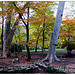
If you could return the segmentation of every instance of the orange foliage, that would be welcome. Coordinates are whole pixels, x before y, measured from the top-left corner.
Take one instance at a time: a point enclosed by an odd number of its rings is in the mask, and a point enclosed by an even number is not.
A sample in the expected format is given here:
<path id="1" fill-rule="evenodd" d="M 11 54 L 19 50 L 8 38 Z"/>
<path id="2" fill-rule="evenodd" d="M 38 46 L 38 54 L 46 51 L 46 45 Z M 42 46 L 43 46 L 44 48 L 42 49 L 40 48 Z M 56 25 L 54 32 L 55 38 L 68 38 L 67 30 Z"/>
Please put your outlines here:
<path id="1" fill-rule="evenodd" d="M 75 18 L 71 19 L 63 20 L 62 22 L 63 26 L 62 24 L 60 32 L 59 34 L 59 38 L 60 36 L 62 39 L 66 39 L 71 38 L 69 39 L 74 38 L 75 38 Z M 66 37 L 64 38 L 62 37 Z"/>

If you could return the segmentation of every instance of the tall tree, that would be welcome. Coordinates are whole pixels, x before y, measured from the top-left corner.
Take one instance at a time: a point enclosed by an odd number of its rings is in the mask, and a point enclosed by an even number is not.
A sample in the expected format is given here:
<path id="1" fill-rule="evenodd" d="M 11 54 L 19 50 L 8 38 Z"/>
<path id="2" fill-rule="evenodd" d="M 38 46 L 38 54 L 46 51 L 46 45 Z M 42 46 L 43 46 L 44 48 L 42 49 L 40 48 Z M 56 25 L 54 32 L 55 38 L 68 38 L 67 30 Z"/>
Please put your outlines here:
<path id="1" fill-rule="evenodd" d="M 43 29 L 43 38 L 42 49 L 42 53 L 43 55 L 44 43 L 44 30 L 45 24 L 45 20 L 44 18 Z"/>
<path id="2" fill-rule="evenodd" d="M 61 29 L 59 35 L 59 36 L 61 39 L 61 43 L 62 47 L 66 47 L 67 45 L 67 49 L 70 49 L 68 50 L 67 51 L 69 55 L 69 51 L 71 51 L 71 49 L 75 48 L 74 46 L 75 42 L 74 40 L 75 38 L 75 25 L 74 27 L 75 23 L 75 18 L 71 19 L 67 19 L 62 21 L 63 26 L 62 24 Z"/>
<path id="3" fill-rule="evenodd" d="M 69 40 L 68 41 L 72 38 L 74 38 L 75 34 L 74 36 L 75 30 L 75 25 L 74 27 L 75 23 L 75 19 L 74 18 L 72 19 L 63 20 L 62 23 L 63 25 L 61 27 L 60 34 L 59 32 L 61 39 L 65 40 Z"/>
<path id="4" fill-rule="evenodd" d="M 15 10 L 19 13 L 19 15 L 18 18 L 16 20 L 13 26 L 12 27 L 11 29 L 9 29 L 9 32 L 8 29 L 7 29 L 8 27 L 10 28 L 9 26 L 10 26 L 10 17 L 11 16 L 10 13 L 9 14 L 7 14 L 6 25 L 5 25 L 6 27 L 5 28 L 6 30 L 5 30 L 5 33 L 7 33 L 7 35 L 6 34 L 4 38 L 5 38 L 5 42 L 4 42 L 4 48 L 3 48 L 3 57 L 7 57 L 7 54 L 8 54 L 12 40 L 13 40 L 14 32 L 16 31 L 18 25 L 20 20 L 20 18 L 24 22 L 22 18 L 22 16 L 21 13 L 23 13 L 25 9 L 27 8 L 28 4 L 26 3 L 26 4 L 24 4 L 23 8 L 21 9 L 21 11 L 18 10 L 18 9 Z M 13 6 L 12 6 L 12 2 L 10 2 L 8 3 L 9 5 L 8 6 L 9 9 L 11 7 L 11 9 L 8 11 L 13 12 L 11 10 L 14 10 L 12 9 Z M 9 42 L 6 44 L 6 42 Z M 21 12 L 21 11 L 23 11 Z M 11 4 L 10 3 L 11 3 Z M 8 9 L 7 9 L 8 10 Z M 8 31 L 8 32 L 7 31 Z"/>
<path id="5" fill-rule="evenodd" d="M 27 49 L 28 59 L 31 59 L 29 50 L 29 46 L 27 45 L 29 42 L 29 2 L 28 4 L 28 9 L 27 18 L 28 18 L 26 27 L 27 37 L 27 42 L 26 47 Z"/>
<path id="6" fill-rule="evenodd" d="M 4 21 L 3 10 L 3 0 L 2 2 L 2 31 L 1 35 L 2 47 L 2 52 L 3 50 L 3 33 Z"/>
<path id="7" fill-rule="evenodd" d="M 35 47 L 34 46 L 35 52 L 37 52 L 37 43 L 38 45 L 39 34 L 37 36 Z M 38 31 L 39 31 L 38 27 L 37 30 Z"/>
<path id="8" fill-rule="evenodd" d="M 9 33 L 10 29 L 11 19 L 11 13 L 7 11 L 8 12 L 7 15 L 6 20 L 5 31 L 4 38 L 4 42 L 3 53 L 3 57 L 6 57 L 6 59 L 9 54 L 9 48 L 10 44 L 8 40 L 7 39 L 8 36 L 10 32 Z M 10 8 L 9 9 L 10 11 Z"/>
<path id="9" fill-rule="evenodd" d="M 25 23 L 22 17 L 23 13 L 21 13 L 17 12 L 19 13 L 20 17 L 21 18 L 23 22 L 26 27 L 27 38 L 27 42 L 26 47 L 28 56 L 28 60 L 31 59 L 29 49 L 28 42 L 29 44 L 29 1 L 28 3 L 27 7 L 28 5 L 27 10 L 27 24 Z M 16 3 L 13 3 L 16 8 L 19 9 L 15 4 Z"/>
<path id="10" fill-rule="evenodd" d="M 48 28 L 51 26 L 52 28 L 53 26 L 49 24 L 52 22 L 52 21 L 54 17 L 53 18 L 53 13 L 55 13 L 51 10 L 49 10 L 49 8 L 50 6 L 52 10 L 52 6 L 54 3 L 53 2 L 49 2 L 45 1 L 46 2 L 40 1 L 42 2 L 38 1 L 39 2 L 33 2 L 33 7 L 32 7 L 34 11 L 35 9 L 35 12 L 31 18 L 30 24 L 33 25 L 36 29 L 36 27 L 40 30 L 38 31 L 39 30 L 35 30 L 34 34 L 35 32 L 34 36 L 35 34 L 35 39 L 37 39 L 39 40 L 36 40 L 36 43 L 34 44 L 38 44 L 37 42 L 40 42 L 40 44 L 38 45 L 42 46 L 42 53 L 43 55 L 44 44 L 46 40 L 46 34 L 45 34 L 48 29 L 45 28 L 49 27 Z M 35 50 L 38 49 L 36 47 L 38 46 L 36 45 Z M 38 38 L 38 34 L 39 34 L 39 38 Z M 38 32 L 40 31 L 40 33 Z M 34 21 L 34 19 L 35 19 L 35 20 Z M 48 25 L 49 25 L 50 26 L 48 26 Z M 36 33 L 36 31 L 37 31 L 37 32 Z M 34 39 L 33 38 L 33 40 L 34 40 Z M 37 38 L 36 38 L 36 37 L 37 37 Z"/>
<path id="11" fill-rule="evenodd" d="M 59 60 L 56 55 L 56 47 L 59 33 L 61 24 L 62 18 L 64 7 L 65 2 L 63 1 L 64 2 L 60 1 L 58 7 L 56 18 L 54 27 L 53 32 L 51 38 L 50 44 L 47 56 L 46 55 L 45 59 L 42 60 L 42 62 L 48 59 L 49 61 L 49 63 L 51 63 L 56 60 L 56 61 L 60 61 Z"/>

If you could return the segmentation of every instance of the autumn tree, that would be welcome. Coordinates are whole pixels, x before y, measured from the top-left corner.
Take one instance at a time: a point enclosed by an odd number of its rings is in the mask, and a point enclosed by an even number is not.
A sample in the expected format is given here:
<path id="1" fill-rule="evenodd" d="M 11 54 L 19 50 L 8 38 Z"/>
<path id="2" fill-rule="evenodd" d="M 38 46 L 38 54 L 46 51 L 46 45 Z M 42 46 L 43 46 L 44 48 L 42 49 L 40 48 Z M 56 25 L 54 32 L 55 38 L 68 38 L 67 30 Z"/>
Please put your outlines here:
<path id="1" fill-rule="evenodd" d="M 2 52 L 3 50 L 3 32 L 4 24 L 4 20 L 3 9 L 3 1 L 1 2 L 2 10 L 2 31 L 1 36 L 2 48 Z"/>
<path id="2" fill-rule="evenodd" d="M 27 19 L 27 23 L 26 27 L 27 35 L 27 43 L 29 43 L 29 7 L 30 3 L 28 3 L 28 7 L 27 10 L 28 8 Z M 31 59 L 29 49 L 28 45 L 26 44 L 27 51 L 28 57 L 28 59 Z"/>
<path id="3" fill-rule="evenodd" d="M 4 41 L 3 53 L 3 57 L 6 57 L 6 54 L 8 57 L 9 53 L 9 50 L 10 44 L 8 40 L 7 41 L 7 37 L 10 32 L 9 33 L 10 29 L 11 20 L 11 16 L 12 12 L 11 14 L 12 10 L 11 7 L 12 9 L 11 4 L 12 3 L 8 4 L 9 8 L 7 8 L 7 12 L 6 23 L 5 28 Z"/>
<path id="4" fill-rule="evenodd" d="M 30 24 L 31 26 L 32 24 L 35 28 L 36 33 L 35 31 L 34 33 L 36 34 L 32 34 L 35 36 L 36 40 L 35 47 L 36 45 L 35 50 L 36 52 L 38 41 L 38 39 L 40 43 L 38 44 L 41 44 L 42 48 L 42 53 L 43 55 L 44 43 L 44 42 L 46 39 L 47 38 L 45 33 L 49 33 L 47 31 L 48 29 L 46 28 L 50 27 L 50 30 L 52 25 L 53 28 L 52 24 L 51 27 L 49 24 L 51 24 L 53 19 L 54 19 L 53 15 L 53 11 L 52 11 L 48 8 L 53 6 L 52 5 L 55 3 L 51 2 L 46 2 L 48 1 L 44 2 L 43 1 L 39 2 L 33 2 L 33 8 L 32 6 L 33 10 L 35 10 L 34 14 L 33 15 L 32 17 L 31 15 Z M 35 19 L 35 20 L 34 21 L 34 19 Z M 48 25 L 49 25 L 49 26 L 48 27 Z M 40 33 L 39 34 L 39 32 L 40 32 Z M 36 36 L 37 36 L 37 37 L 36 38 Z"/>
<path id="5" fill-rule="evenodd" d="M 62 45 L 63 47 L 68 46 L 69 48 L 72 44 L 72 46 L 74 49 L 73 44 L 75 44 L 74 41 L 75 43 L 74 38 L 75 40 L 75 34 L 74 36 L 75 30 L 75 25 L 74 27 L 75 23 L 75 18 L 71 19 L 67 19 L 62 21 L 63 26 L 62 24 L 60 32 L 59 34 L 59 38 L 60 37 L 62 41 Z M 71 47 L 71 49 L 72 49 L 72 48 Z M 68 51 L 68 50 L 67 49 L 67 51 Z"/>
<path id="6" fill-rule="evenodd" d="M 31 59 L 29 49 L 28 42 L 29 44 L 29 12 L 30 2 L 28 2 L 27 7 L 28 11 L 27 9 L 27 25 L 25 22 L 22 17 L 23 15 L 23 13 L 19 13 L 20 17 L 21 18 L 23 22 L 26 27 L 27 37 L 26 50 L 27 48 L 28 59 Z M 15 4 L 16 3 L 13 3 L 16 8 L 19 9 Z"/>
<path id="7" fill-rule="evenodd" d="M 6 9 L 6 12 L 7 12 L 6 25 L 5 26 L 7 26 L 5 27 L 6 30 L 5 30 L 5 33 L 7 33 L 7 35 L 6 34 L 4 38 L 5 38 L 5 41 L 4 41 L 3 57 L 7 57 L 7 54 L 8 54 L 10 48 L 10 46 L 13 39 L 14 33 L 16 31 L 16 28 L 17 28 L 18 24 L 19 24 L 20 18 L 23 21 L 21 13 L 23 13 L 24 10 L 27 8 L 28 4 L 26 2 L 25 5 L 23 6 L 23 8 L 21 8 L 21 12 L 20 11 L 19 9 L 15 9 L 15 11 L 19 13 L 19 15 L 15 22 L 14 22 L 14 24 L 10 30 L 10 23 L 11 23 L 11 14 L 13 10 L 15 8 L 12 6 L 12 2 L 7 2 L 6 6 L 7 5 L 7 7 L 4 8 L 8 8 L 8 9 Z M 7 41 L 9 43 L 9 45 L 6 44 Z M 9 29 L 6 29 L 6 27 L 9 28 Z M 8 7 L 11 7 L 11 8 Z M 8 10 L 8 9 L 10 9 Z M 11 12 L 11 13 L 10 12 Z M 12 17 L 13 17 L 13 16 Z M 8 30 L 9 30 L 9 31 Z M 7 32 L 8 31 L 8 32 Z"/>
<path id="8" fill-rule="evenodd" d="M 1 36 L 2 32 L 2 28 L 0 26 L 0 46 L 2 46 L 2 34 Z"/>
<path id="9" fill-rule="evenodd" d="M 56 61 L 60 61 L 59 60 L 56 55 L 56 49 L 57 41 L 60 29 L 62 18 L 64 7 L 65 2 L 63 1 L 64 2 L 60 1 L 58 7 L 56 18 L 54 27 L 53 32 L 51 38 L 50 44 L 49 48 L 48 53 L 44 60 L 42 60 L 43 63 L 43 61 L 48 59 L 49 61 L 49 63 L 51 63 L 56 60 Z"/>

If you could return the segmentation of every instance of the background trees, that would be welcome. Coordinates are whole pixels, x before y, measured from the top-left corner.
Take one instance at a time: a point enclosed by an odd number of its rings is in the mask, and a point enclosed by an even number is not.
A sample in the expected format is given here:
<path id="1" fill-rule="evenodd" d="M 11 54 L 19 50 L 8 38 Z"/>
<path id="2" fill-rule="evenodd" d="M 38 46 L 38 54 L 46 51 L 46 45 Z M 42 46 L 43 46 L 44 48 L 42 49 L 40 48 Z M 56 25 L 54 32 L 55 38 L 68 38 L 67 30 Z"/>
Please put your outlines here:
<path id="1" fill-rule="evenodd" d="M 10 49 L 9 51 L 11 43 L 13 39 L 14 34 L 17 28 L 18 28 L 18 25 L 21 19 L 24 24 L 25 26 L 26 24 L 27 36 L 27 42 L 29 38 L 29 28 L 28 30 L 29 20 L 29 8 L 33 9 L 39 17 L 38 19 L 39 19 L 40 22 L 39 23 L 41 22 L 40 26 L 41 26 L 40 30 L 41 28 L 41 33 L 42 31 L 41 35 L 42 37 L 42 33 L 43 33 L 43 47 L 44 45 L 44 37 L 45 39 L 44 34 L 44 29 L 45 29 L 43 25 L 46 24 L 43 22 L 51 21 L 53 20 L 48 18 L 51 17 L 47 15 L 50 14 L 52 18 L 53 14 L 52 16 L 53 12 L 52 11 L 48 11 L 49 7 L 49 5 L 53 5 L 53 2 L 41 2 L 37 1 L 39 2 L 24 2 L 24 6 L 22 7 L 18 5 L 20 3 L 18 2 L 3 2 L 4 12 L 6 12 L 5 16 L 7 16 L 6 21 L 5 29 L 4 42 L 3 57 L 7 57 L 10 53 Z M 30 56 L 28 47 L 27 43 L 28 44 L 30 43 L 28 42 L 26 43 L 25 43 L 27 47 L 28 54 L 28 58 L 30 58 Z M 23 13 L 27 15 L 28 15 L 28 17 L 26 20 L 24 17 Z M 28 11 L 24 9 L 28 8 Z M 16 19 L 15 16 L 16 16 L 18 17 Z M 46 10 L 47 5 L 48 7 Z M 36 22 L 34 25 L 37 24 Z M 13 25 L 12 26 L 12 27 L 9 26 Z M 40 38 L 41 41 L 41 37 L 40 36 Z M 43 48 L 42 51 L 43 53 Z M 43 10 L 42 8 L 43 6 Z M 16 15 L 20 15 L 18 16 Z M 26 23 L 27 21 L 27 25 Z M 45 12 L 46 11 L 48 12 Z M 41 17 L 41 20 L 40 18 Z M 45 19 L 42 19 L 43 18 Z M 38 26 L 39 28 L 39 25 Z"/>
<path id="2" fill-rule="evenodd" d="M 34 33 L 33 35 L 35 36 L 36 42 L 35 43 L 36 45 L 35 46 L 37 46 L 38 43 L 39 43 L 39 46 L 42 46 L 42 54 L 43 54 L 43 49 L 44 49 L 44 43 L 45 45 L 49 45 L 46 43 L 45 42 L 48 42 L 49 39 L 48 36 L 50 36 L 51 32 L 53 30 L 53 24 L 52 23 L 54 23 L 53 21 L 55 20 L 54 16 L 53 16 L 53 11 L 51 10 L 53 8 L 49 9 L 54 4 L 53 2 L 33 2 L 34 3 L 32 8 L 33 8 L 33 10 L 37 10 L 34 12 L 33 16 L 31 16 L 31 18 L 30 18 L 30 25 L 33 25 L 33 27 L 35 27 L 35 30 L 34 31 L 37 31 L 32 33 Z M 35 49 L 38 49 L 35 47 Z M 34 5 L 35 4 L 35 6 Z M 34 20 L 34 19 L 36 19 Z M 48 34 L 46 35 L 46 34 Z M 36 36 L 38 36 L 36 37 Z M 44 42 L 44 41 L 46 41 Z M 37 7 L 37 8 L 36 8 Z M 34 39 L 33 39 L 34 40 Z"/>
<path id="3" fill-rule="evenodd" d="M 74 46 L 75 42 L 74 44 L 75 40 L 74 42 L 75 36 L 74 32 L 75 34 L 75 25 L 74 27 L 75 23 L 75 18 L 71 19 L 67 19 L 62 21 L 63 26 L 62 24 L 59 37 L 61 38 L 62 47 L 67 47 L 65 46 L 72 47 L 69 49 L 74 49 L 75 47 Z"/>
<path id="4" fill-rule="evenodd" d="M 7 35 L 5 35 L 5 41 L 4 41 L 3 57 L 7 57 L 8 50 L 10 49 L 10 46 L 13 38 L 14 33 L 20 20 L 20 19 L 23 19 L 21 18 L 22 15 L 21 14 L 24 11 L 20 12 L 20 10 L 18 9 L 16 11 L 19 12 L 19 17 L 16 19 L 16 22 L 15 19 L 13 19 L 13 17 L 15 16 L 14 11 L 15 11 L 14 6 L 12 5 L 12 2 L 4 2 L 4 5 L 3 5 L 5 9 L 5 11 L 7 16 L 7 18 L 6 18 L 6 25 L 5 25 L 5 28 L 6 30 L 5 30 L 5 33 L 7 33 Z M 13 26 L 11 27 L 11 29 L 10 29 L 10 25 L 12 21 L 15 21 Z M 27 6 L 27 4 L 25 4 L 23 7 L 22 10 L 25 10 L 26 8 L 25 6 Z M 6 42 L 5 41 L 7 41 L 9 43 L 9 45 L 8 44 L 5 44 Z M 12 18 L 10 21 L 10 18 Z M 7 26 L 7 29 L 6 29 Z M 11 21 L 11 20 L 13 20 Z M 10 32 L 8 33 L 8 32 Z M 6 46 L 6 45 L 8 45 Z M 12 15 L 12 16 L 11 16 Z M 9 29 L 8 29 L 9 28 Z M 8 49 L 7 48 L 8 48 Z"/>
<path id="5" fill-rule="evenodd" d="M 22 44 L 26 46 L 27 46 L 27 50 L 29 54 L 28 55 L 29 60 L 30 58 L 29 48 L 35 47 L 35 51 L 37 52 L 37 48 L 42 47 L 42 53 L 43 55 L 43 50 L 44 48 L 48 48 L 49 44 L 53 29 L 55 20 L 55 18 L 53 14 L 54 14 L 53 9 L 52 11 L 53 7 L 51 6 L 57 5 L 53 2 L 41 1 L 33 1 L 27 2 L 29 1 L 25 2 L 27 1 L 23 2 L 3 2 L 3 9 L 5 10 L 3 10 L 5 14 L 2 15 L 8 18 L 6 18 L 6 23 L 5 27 L 8 27 L 4 29 L 6 30 L 4 31 L 8 34 L 7 35 L 3 35 L 7 37 L 7 42 L 10 43 L 9 46 L 12 42 L 13 43 L 14 38 L 16 41 L 14 42 L 20 44 L 18 45 Z M 5 54 L 2 55 L 6 55 L 3 57 L 7 57 L 7 55 L 8 52 L 9 52 L 10 53 L 8 50 L 10 49 L 10 46 L 8 48 L 8 49 L 6 48 L 8 47 L 5 47 L 6 51 L 5 49 L 4 52 L 5 53 L 7 54 Z M 23 27 L 27 28 L 25 29 L 25 33 L 20 33 L 20 29 Z M 69 29 L 69 27 L 68 28 L 69 30 L 68 31 L 70 35 L 70 30 L 73 34 L 74 32 Z M 19 27 L 20 27 L 17 33 L 15 32 L 18 28 Z M 21 7 L 20 3 L 24 3 L 23 4 Z M 64 24 L 65 22 L 66 21 L 61 22 Z M 65 25 L 63 25 L 62 27 L 63 29 Z M 60 32 L 61 34 L 61 35 L 63 34 L 64 36 L 64 34 Z M 19 25 L 21 24 L 21 26 L 17 26 Z M 9 14 L 9 12 L 10 12 L 12 13 Z M 68 21 L 67 19 L 67 21 L 66 24 Z M 70 37 L 69 34 L 68 36 Z M 61 38 L 60 36 L 59 38 Z M 5 52 L 8 51 L 7 52 L 7 53 Z M 10 18 L 9 16 L 10 15 Z"/>

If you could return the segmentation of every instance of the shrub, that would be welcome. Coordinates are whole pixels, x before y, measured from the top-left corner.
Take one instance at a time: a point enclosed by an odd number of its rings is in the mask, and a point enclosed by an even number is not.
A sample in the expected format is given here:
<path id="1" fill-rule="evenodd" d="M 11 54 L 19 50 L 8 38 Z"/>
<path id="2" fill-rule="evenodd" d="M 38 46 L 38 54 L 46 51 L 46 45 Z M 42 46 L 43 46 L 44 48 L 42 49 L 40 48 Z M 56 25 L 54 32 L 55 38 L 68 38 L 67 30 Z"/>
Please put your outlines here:
<path id="1" fill-rule="evenodd" d="M 13 44 L 12 43 L 10 49 L 11 53 L 16 52 L 22 52 L 22 48 L 25 48 L 21 45 Z"/>
<path id="2" fill-rule="evenodd" d="M 72 42 L 74 41 L 64 41 L 62 45 L 62 48 L 66 47 L 67 49 L 68 54 L 71 54 L 72 49 L 75 49 L 75 43 Z"/>
<path id="3" fill-rule="evenodd" d="M 0 46 L 0 51 L 2 51 L 2 46 Z"/>

